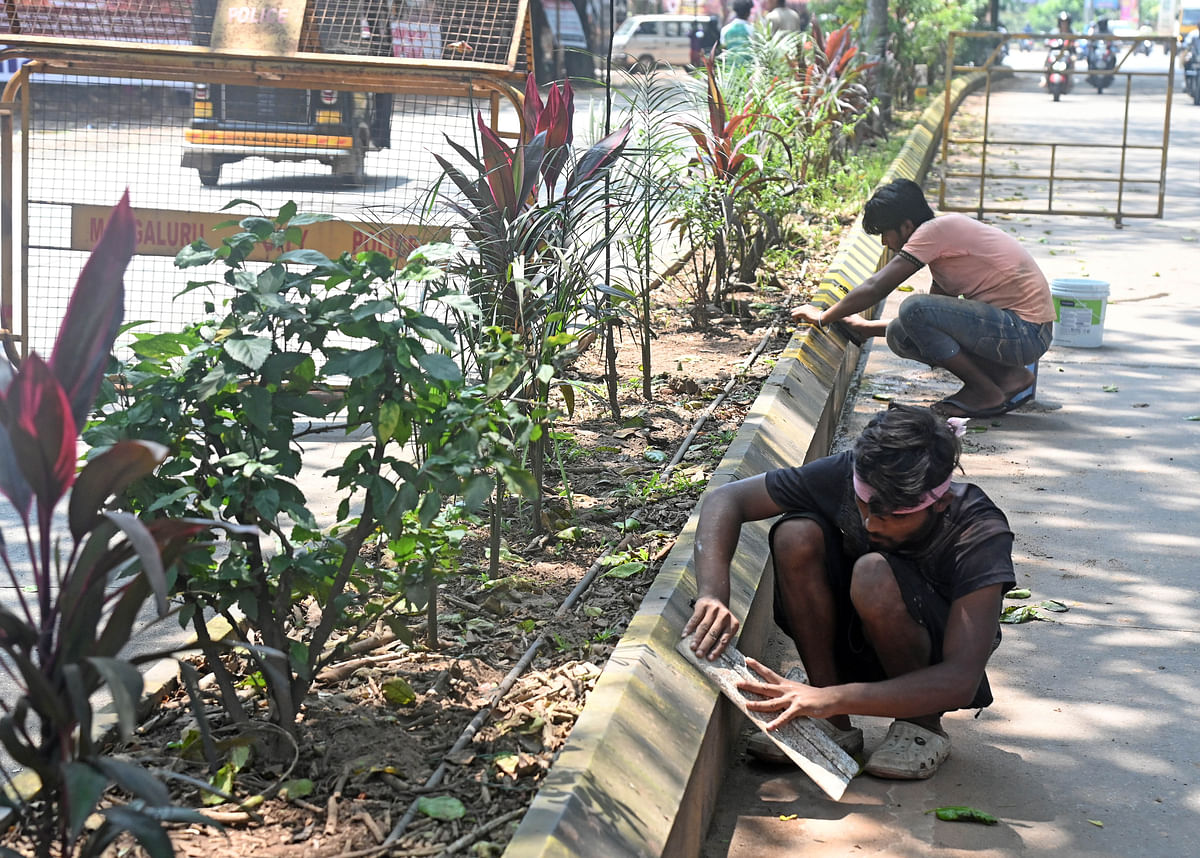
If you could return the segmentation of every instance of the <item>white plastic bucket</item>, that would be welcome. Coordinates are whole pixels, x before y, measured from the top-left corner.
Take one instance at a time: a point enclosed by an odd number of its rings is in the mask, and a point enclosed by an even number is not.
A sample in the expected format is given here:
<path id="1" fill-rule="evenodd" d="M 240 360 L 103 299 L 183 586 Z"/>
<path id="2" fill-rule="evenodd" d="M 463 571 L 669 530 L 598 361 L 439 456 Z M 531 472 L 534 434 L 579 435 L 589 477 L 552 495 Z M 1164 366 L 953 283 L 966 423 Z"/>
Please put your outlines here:
<path id="1" fill-rule="evenodd" d="M 1050 285 L 1055 314 L 1053 329 L 1053 345 L 1069 347 L 1092 348 L 1101 346 L 1106 307 L 1110 284 L 1105 281 L 1082 278 L 1060 278 L 1052 281 Z"/>

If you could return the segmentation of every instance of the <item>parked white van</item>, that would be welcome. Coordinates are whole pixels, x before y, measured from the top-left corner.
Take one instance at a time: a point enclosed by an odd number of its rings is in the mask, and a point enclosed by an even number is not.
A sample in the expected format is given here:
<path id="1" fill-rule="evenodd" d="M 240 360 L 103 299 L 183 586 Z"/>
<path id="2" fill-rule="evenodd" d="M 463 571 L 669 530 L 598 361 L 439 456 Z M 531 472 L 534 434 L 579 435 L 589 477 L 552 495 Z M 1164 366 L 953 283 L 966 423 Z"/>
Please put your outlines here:
<path id="1" fill-rule="evenodd" d="M 702 55 L 706 55 L 719 40 L 719 19 L 715 16 L 671 14 L 634 15 L 626 19 L 615 32 L 613 40 L 613 61 L 624 60 L 628 66 L 638 65 L 647 69 L 660 62 L 676 66 L 699 65 Z M 699 33 L 699 37 L 693 42 L 693 36 Z"/>

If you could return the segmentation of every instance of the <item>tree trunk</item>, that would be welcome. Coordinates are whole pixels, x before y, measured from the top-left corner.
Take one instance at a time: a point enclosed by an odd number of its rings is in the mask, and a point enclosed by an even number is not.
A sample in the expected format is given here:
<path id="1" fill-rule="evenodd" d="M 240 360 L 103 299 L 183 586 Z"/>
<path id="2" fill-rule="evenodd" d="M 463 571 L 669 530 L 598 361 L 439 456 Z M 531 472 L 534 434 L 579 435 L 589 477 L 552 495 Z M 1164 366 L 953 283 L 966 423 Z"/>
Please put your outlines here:
<path id="1" fill-rule="evenodd" d="M 493 580 L 499 577 L 500 567 L 500 557 L 502 517 L 502 512 L 505 490 L 505 486 L 502 476 L 497 472 L 491 515 L 491 524 L 489 536 L 489 578 Z"/>
<path id="2" fill-rule="evenodd" d="M 879 63 L 871 75 L 871 94 L 878 99 L 879 115 L 875 121 L 881 125 L 885 125 L 889 117 L 891 96 L 888 90 L 888 67 L 886 61 L 886 50 L 888 35 L 888 7 L 887 0 L 867 0 L 860 37 L 861 47 L 867 55 L 867 61 Z"/>

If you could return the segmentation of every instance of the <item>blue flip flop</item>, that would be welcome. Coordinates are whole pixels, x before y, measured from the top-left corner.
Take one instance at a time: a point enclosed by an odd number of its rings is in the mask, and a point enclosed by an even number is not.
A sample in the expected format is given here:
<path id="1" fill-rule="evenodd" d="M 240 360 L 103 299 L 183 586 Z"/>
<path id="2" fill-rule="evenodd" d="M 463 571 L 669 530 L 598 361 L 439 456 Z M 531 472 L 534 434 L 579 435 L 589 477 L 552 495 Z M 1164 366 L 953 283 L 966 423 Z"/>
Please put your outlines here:
<path id="1" fill-rule="evenodd" d="M 1010 398 L 1001 406 L 1003 410 L 1001 413 L 1007 413 L 1017 408 L 1033 399 L 1033 391 L 1026 389 Z"/>

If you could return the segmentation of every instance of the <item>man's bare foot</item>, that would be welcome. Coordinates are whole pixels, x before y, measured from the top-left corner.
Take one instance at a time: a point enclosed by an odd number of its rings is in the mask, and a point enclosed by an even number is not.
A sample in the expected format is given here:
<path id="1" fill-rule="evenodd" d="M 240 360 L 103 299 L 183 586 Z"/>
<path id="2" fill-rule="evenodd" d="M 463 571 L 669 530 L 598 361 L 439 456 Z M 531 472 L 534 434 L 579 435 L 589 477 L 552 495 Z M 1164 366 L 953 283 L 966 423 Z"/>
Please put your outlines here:
<path id="1" fill-rule="evenodd" d="M 997 385 L 1006 395 L 1006 400 L 1010 400 L 1034 384 L 1036 377 L 1033 372 L 1023 367 L 1015 367 L 1003 377 L 995 380 Z"/>

